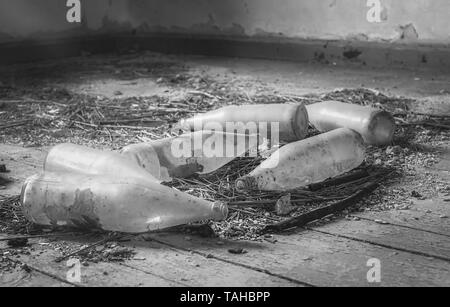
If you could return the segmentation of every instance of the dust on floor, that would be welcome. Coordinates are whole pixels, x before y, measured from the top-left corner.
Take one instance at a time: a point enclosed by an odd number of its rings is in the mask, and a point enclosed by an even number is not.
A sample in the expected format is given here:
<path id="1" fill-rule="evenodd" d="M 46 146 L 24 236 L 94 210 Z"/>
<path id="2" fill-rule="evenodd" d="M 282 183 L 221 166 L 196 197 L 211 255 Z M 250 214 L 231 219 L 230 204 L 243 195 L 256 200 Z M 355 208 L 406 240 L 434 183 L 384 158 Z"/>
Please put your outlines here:
<path id="1" fill-rule="evenodd" d="M 333 99 L 346 102 L 379 107 L 394 113 L 398 126 L 393 143 L 385 147 L 367 147 L 368 154 L 363 168 L 373 174 L 382 171 L 392 173 L 375 192 L 348 210 L 322 220 L 327 223 L 336 217 L 345 216 L 356 210 L 403 210 L 413 206 L 413 199 L 428 199 L 440 193 L 450 193 L 449 183 L 427 169 L 437 163 L 443 150 L 447 150 L 450 138 L 450 114 L 424 115 L 409 108 L 418 101 L 413 98 L 387 95 L 378 90 L 359 87 L 301 95 L 267 82 L 260 78 L 231 70 L 229 75 L 216 74 L 195 62 L 186 63 L 183 58 L 149 53 L 138 53 L 127 55 L 96 56 L 5 67 L 0 78 L 0 142 L 28 147 L 42 147 L 67 142 L 108 149 L 118 149 L 129 144 L 173 136 L 179 132 L 172 128 L 180 119 L 226 105 L 253 103 L 311 103 Z M 261 234 L 261 228 L 288 218 L 275 214 L 274 205 L 284 193 L 240 193 L 234 189 L 234 180 L 255 168 L 261 158 L 244 158 L 233 162 L 213 174 L 174 181 L 171 186 L 203 198 L 238 204 L 244 201 L 252 201 L 259 205 L 242 208 L 235 205 L 227 221 L 210 223 L 211 227 L 220 238 L 265 240 L 271 237 Z M 296 207 L 290 216 L 295 216 L 351 195 L 370 179 L 359 180 L 339 187 L 326 188 L 313 192 L 304 189 L 292 192 Z M 0 200 L 0 232 L 19 234 L 42 234 L 51 231 L 31 225 L 21 216 L 18 197 Z M 318 133 L 311 128 L 310 135 Z"/>

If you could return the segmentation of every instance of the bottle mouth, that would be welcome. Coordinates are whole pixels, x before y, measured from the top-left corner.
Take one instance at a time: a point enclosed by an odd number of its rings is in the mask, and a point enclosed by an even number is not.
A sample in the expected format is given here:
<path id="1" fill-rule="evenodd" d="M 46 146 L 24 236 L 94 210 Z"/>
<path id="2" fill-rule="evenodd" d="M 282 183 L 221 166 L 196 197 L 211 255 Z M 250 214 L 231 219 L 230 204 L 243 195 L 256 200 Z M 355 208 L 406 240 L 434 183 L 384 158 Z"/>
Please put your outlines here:
<path id="1" fill-rule="evenodd" d="M 27 188 L 29 183 L 29 179 L 26 179 L 21 188 L 20 200 L 19 200 L 21 205 L 23 206 L 23 205 L 25 201 L 25 197 Z"/>
<path id="2" fill-rule="evenodd" d="M 229 212 L 227 203 L 221 202 L 215 202 L 212 207 L 212 208 L 215 213 L 215 219 L 218 220 L 225 220 L 228 216 L 228 212 Z"/>
<path id="3" fill-rule="evenodd" d="M 46 153 L 43 164 L 43 171 L 46 171 L 48 169 L 48 165 L 52 155 L 55 150 L 56 146 L 55 146 Z"/>
<path id="4" fill-rule="evenodd" d="M 292 125 L 295 136 L 298 139 L 294 141 L 305 139 L 306 136 L 308 132 L 309 120 L 308 112 L 304 104 L 302 103 L 298 105 Z"/>
<path id="5" fill-rule="evenodd" d="M 256 179 L 253 177 L 244 177 L 237 179 L 235 184 L 237 191 L 242 192 L 250 190 L 255 190 L 258 188 Z"/>
<path id="6" fill-rule="evenodd" d="M 396 126 L 395 121 L 391 115 L 387 112 L 381 111 L 374 116 L 372 120 L 372 125 L 371 129 L 372 133 L 370 142 L 376 145 L 385 145 L 390 144 L 392 140 L 394 135 Z"/>
<path id="7" fill-rule="evenodd" d="M 27 194 L 29 190 L 31 184 L 39 178 L 40 176 L 41 175 L 37 174 L 26 179 L 22 185 L 21 190 L 19 201 L 23 211 L 25 214 L 25 205 L 27 201 Z"/>

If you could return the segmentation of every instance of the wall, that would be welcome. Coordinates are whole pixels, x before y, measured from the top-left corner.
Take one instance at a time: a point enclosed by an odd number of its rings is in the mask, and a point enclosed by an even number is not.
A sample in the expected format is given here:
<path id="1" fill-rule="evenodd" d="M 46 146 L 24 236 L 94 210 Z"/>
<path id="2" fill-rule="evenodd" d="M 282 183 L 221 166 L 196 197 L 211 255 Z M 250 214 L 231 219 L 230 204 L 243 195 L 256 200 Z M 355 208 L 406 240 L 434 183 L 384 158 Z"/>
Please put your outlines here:
<path id="1" fill-rule="evenodd" d="M 4 41 L 9 40 L 15 40 L 48 32 L 63 32 L 75 28 L 65 21 L 65 2 L 56 0 L 31 1 L 23 0 L 0 0 L 0 40 Z"/>
<path id="2" fill-rule="evenodd" d="M 381 23 L 370 23 L 367 19 L 368 6 L 366 0 L 203 0 L 135 0 L 129 2 L 130 20 L 134 26 L 145 25 L 141 30 L 148 31 L 164 31 L 180 33 L 222 34 L 230 35 L 269 36 L 309 39 L 377 41 L 416 43 L 417 42 L 446 44 L 450 43 L 450 0 L 380 0 L 382 4 Z"/>
<path id="3" fill-rule="evenodd" d="M 124 29 L 129 19 L 128 9 L 129 5 L 128 1 L 122 0 L 82 0 L 82 23 L 69 23 L 66 19 L 66 15 L 69 8 L 66 5 L 67 0 L 0 0 L 0 42 L 20 41 L 25 39 L 58 38 L 63 38 L 77 36 L 82 36 L 102 32 L 103 24 L 112 24 L 116 23 L 120 25 L 120 29 Z"/>
<path id="4" fill-rule="evenodd" d="M 369 23 L 366 18 L 368 9 L 366 0 L 88 0 L 83 0 L 84 20 L 83 24 L 69 24 L 66 20 L 66 0 L 0 0 L 0 41 L 17 40 L 32 37 L 54 36 L 59 37 L 109 31 L 127 31 L 134 27 L 141 33 L 150 33 L 159 32 L 264 37 L 280 37 L 310 39 L 375 41 L 411 43 L 450 44 L 450 0 L 381 0 L 383 10 L 381 23 Z"/>

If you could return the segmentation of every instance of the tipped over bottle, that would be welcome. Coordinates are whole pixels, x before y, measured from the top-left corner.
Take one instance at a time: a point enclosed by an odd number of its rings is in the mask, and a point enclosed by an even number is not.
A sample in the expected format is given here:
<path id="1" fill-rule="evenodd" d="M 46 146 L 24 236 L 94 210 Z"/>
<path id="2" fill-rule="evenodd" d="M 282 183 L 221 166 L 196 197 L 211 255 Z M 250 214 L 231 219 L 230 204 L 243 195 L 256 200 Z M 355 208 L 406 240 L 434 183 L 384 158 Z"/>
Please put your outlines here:
<path id="1" fill-rule="evenodd" d="M 109 175 L 127 177 L 137 177 L 146 180 L 160 181 L 153 174 L 159 174 L 159 164 L 157 158 L 152 159 L 154 162 L 147 166 L 152 170 L 147 172 L 135 161 L 127 158 L 116 152 L 93 149 L 83 146 L 72 144 L 61 144 L 53 147 L 48 153 L 44 162 L 44 172 L 85 174 L 96 175 Z"/>
<path id="2" fill-rule="evenodd" d="M 115 176 L 104 176 L 61 173 L 47 173 L 30 177 L 23 186 L 21 197 L 22 208 L 25 216 L 28 220 L 40 225 L 63 226 L 129 233 L 142 233 L 188 223 L 206 220 L 224 220 L 227 216 L 228 210 L 225 204 L 206 201 L 159 184 L 153 181 L 143 181 L 139 178 L 120 178 L 120 173 Z"/>
<path id="3" fill-rule="evenodd" d="M 396 126 L 394 118 L 389 112 L 379 109 L 352 104 L 333 101 L 328 101 L 312 104 L 307 106 L 309 121 L 315 128 L 321 132 L 325 132 L 340 128 L 349 128 L 359 133 L 363 138 L 366 144 L 375 145 L 386 145 L 392 142 Z"/>
<path id="4" fill-rule="evenodd" d="M 281 191 L 292 190 L 325 180 L 342 174 L 355 168 L 362 164 L 365 158 L 365 150 L 362 137 L 355 131 L 345 128 L 341 128 L 284 146 L 274 153 L 258 167 L 248 175 L 237 180 L 236 184 L 236 188 L 241 191 L 248 190 Z"/>
<path id="5" fill-rule="evenodd" d="M 208 130 L 222 131 L 230 133 L 236 132 L 242 134 L 257 134 L 264 138 L 273 140 L 276 142 L 280 141 L 289 142 L 301 140 L 306 136 L 308 129 L 308 117 L 306 109 L 303 104 L 262 104 L 254 105 L 228 106 L 187 119 L 181 121 L 178 126 L 179 128 L 191 131 Z"/>
<path id="6" fill-rule="evenodd" d="M 192 133 L 186 134 L 175 137 L 144 143 L 131 145 L 123 148 L 121 154 L 129 159 L 134 161 L 145 169 L 156 178 L 166 182 L 170 181 L 174 178 L 185 178 L 197 174 L 207 174 L 213 172 L 248 152 L 257 149 L 260 139 L 255 135 L 250 135 L 209 131 L 200 131 Z"/>

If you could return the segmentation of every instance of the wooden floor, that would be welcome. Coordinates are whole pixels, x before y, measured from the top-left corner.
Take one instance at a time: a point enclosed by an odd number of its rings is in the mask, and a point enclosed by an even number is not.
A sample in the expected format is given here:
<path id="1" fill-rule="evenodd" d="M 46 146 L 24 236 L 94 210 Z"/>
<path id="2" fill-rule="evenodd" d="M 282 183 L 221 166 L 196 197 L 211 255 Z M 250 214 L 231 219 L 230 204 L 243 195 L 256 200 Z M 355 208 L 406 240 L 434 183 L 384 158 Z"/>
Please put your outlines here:
<path id="1" fill-rule="evenodd" d="M 236 242 L 194 237 L 186 238 L 185 234 L 169 234 L 147 235 L 123 244 L 136 248 L 137 254 L 134 259 L 121 263 L 100 263 L 82 267 L 82 283 L 69 283 L 66 278 L 68 268 L 65 262 L 56 263 L 55 259 L 61 255 L 55 247 L 58 243 L 78 247 L 89 242 L 84 239 L 70 237 L 50 242 L 46 239 L 32 239 L 34 250 L 30 255 L 21 255 L 12 259 L 27 265 L 32 271 L 19 270 L 0 274 L 0 285 L 7 286 L 259 286 L 450 286 L 450 221 L 443 216 L 450 216 L 450 204 L 444 195 L 440 198 L 415 202 L 410 210 L 365 213 L 357 214 L 355 219 L 342 219 L 322 226 L 299 230 L 293 234 L 275 236 L 277 243 Z M 15 181 L 5 190 L 0 190 L 1 196 L 18 195 L 23 178 L 40 171 L 46 149 L 34 149 L 0 145 L 0 157 L 12 171 L 10 175 Z M 378 258 L 381 265 L 381 283 L 368 283 L 368 260 Z M 429 170 L 444 178 L 450 178 L 450 155 L 445 154 L 437 166 Z M 248 253 L 240 255 L 230 254 L 228 250 L 236 247 L 245 249 Z M 0 250 L 6 247 L 5 242 L 0 242 Z"/>

